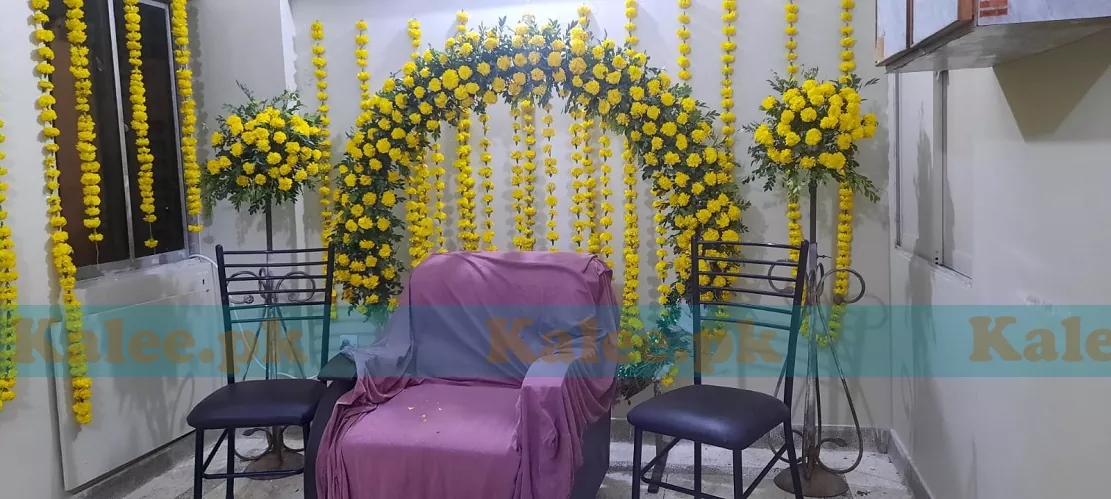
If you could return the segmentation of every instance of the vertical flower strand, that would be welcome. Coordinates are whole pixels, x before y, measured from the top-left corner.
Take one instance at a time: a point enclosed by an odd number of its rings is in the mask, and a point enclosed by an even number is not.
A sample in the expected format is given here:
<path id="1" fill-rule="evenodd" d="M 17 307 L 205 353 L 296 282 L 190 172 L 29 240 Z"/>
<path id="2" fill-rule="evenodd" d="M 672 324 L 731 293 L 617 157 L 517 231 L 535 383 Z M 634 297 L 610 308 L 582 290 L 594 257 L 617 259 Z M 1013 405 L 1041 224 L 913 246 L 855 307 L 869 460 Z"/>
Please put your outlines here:
<path id="1" fill-rule="evenodd" d="M 3 207 L 9 185 L 4 180 L 8 172 L 3 163 L 6 154 L 0 149 L 0 410 L 5 403 L 14 400 L 16 396 L 15 386 L 18 372 L 15 361 L 18 346 L 17 327 L 20 320 L 18 313 L 18 289 L 16 283 L 18 275 L 11 227 L 4 223 L 9 213 Z M 0 146 L 6 139 L 2 132 L 4 124 L 0 119 Z"/>
<path id="2" fill-rule="evenodd" d="M 132 125 L 136 138 L 137 160 L 139 164 L 138 182 L 141 200 L 140 209 L 144 214 L 143 221 L 148 224 L 148 238 L 143 244 L 150 249 L 157 248 L 158 242 L 153 236 L 153 225 L 157 220 L 154 190 L 154 156 L 150 146 L 145 84 L 144 80 L 142 54 L 141 16 L 138 0 L 124 0 L 124 14 L 129 64 L 131 68 L 129 78 L 129 93 L 132 106 Z"/>
<path id="3" fill-rule="evenodd" d="M 58 192 L 60 172 L 57 163 L 57 154 L 59 147 L 56 141 L 61 131 L 53 125 L 58 116 L 52 107 L 56 102 L 53 96 L 54 84 L 49 80 L 55 69 L 52 63 L 56 56 L 49 45 L 55 39 L 55 34 L 44 26 L 50 20 L 46 13 L 50 5 L 49 0 L 31 0 L 35 30 L 34 36 L 36 41 L 35 57 L 39 61 L 35 68 L 39 79 L 38 84 L 41 94 L 36 103 L 45 138 L 44 155 L 45 181 L 47 194 L 47 209 L 51 231 L 51 252 L 62 295 L 64 315 L 64 327 L 67 333 L 67 360 L 71 382 L 72 410 L 78 424 L 85 425 L 92 421 L 92 380 L 88 377 L 83 330 L 83 313 L 81 304 L 74 293 L 76 268 L 72 259 L 73 249 L 68 243 L 67 221 L 62 214 L 61 199 Z"/>
<path id="4" fill-rule="evenodd" d="M 721 46 L 722 78 L 721 101 L 723 126 L 721 131 L 725 147 L 730 155 L 734 154 L 736 116 L 733 112 L 734 102 L 734 86 L 733 79 L 735 71 L 735 53 L 738 45 L 734 39 L 736 35 L 737 0 L 723 0 L 722 5 L 724 12 L 722 18 L 724 25 L 722 32 L 726 39 Z"/>
<path id="5" fill-rule="evenodd" d="M 99 233 L 101 209 L 100 165 L 97 160 L 96 135 L 96 124 L 91 111 L 90 99 L 92 95 L 91 73 L 89 69 L 89 49 L 86 44 L 87 38 L 84 5 L 84 0 L 63 0 L 68 9 L 66 15 L 67 38 L 70 44 L 70 71 L 74 78 L 75 110 L 77 114 L 77 137 L 76 148 L 80 161 L 83 201 L 85 208 L 85 218 L 82 224 L 89 230 L 88 239 L 95 243 L 103 240 L 103 234 Z"/>
<path id="6" fill-rule="evenodd" d="M 196 105 L 193 88 L 193 74 L 191 66 L 190 34 L 187 11 L 188 0 L 171 0 L 171 19 L 178 92 L 181 98 L 179 109 L 181 124 L 181 149 L 183 161 L 183 178 L 186 189 L 186 210 L 189 217 L 188 231 L 198 233 L 203 229 L 200 219 L 202 204 L 200 184 L 201 178 L 201 169 L 197 161 L 196 114 Z"/>

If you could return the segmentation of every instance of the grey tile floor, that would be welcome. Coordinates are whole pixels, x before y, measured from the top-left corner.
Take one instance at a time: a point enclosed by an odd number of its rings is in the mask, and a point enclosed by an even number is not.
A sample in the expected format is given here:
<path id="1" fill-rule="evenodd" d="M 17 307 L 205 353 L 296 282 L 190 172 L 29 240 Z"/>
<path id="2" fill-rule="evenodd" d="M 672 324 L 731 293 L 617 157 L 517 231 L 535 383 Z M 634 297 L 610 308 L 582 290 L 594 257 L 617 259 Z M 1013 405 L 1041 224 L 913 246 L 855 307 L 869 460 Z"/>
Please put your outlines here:
<path id="1" fill-rule="evenodd" d="M 888 456 L 884 454 L 867 452 L 859 467 L 847 476 L 851 493 L 841 497 L 876 499 L 912 499 Z M 148 482 L 124 497 L 124 499 L 188 499 L 192 497 L 192 458 L 183 460 L 167 472 Z M 598 499 L 625 499 L 631 496 L 631 478 L 632 444 L 614 441 L 611 448 L 611 469 L 598 495 Z M 726 451 L 710 447 L 703 447 L 704 474 L 703 479 L 703 491 L 722 497 L 733 497 L 731 454 Z M 299 499 L 303 497 L 302 477 L 295 477 L 271 481 L 235 480 L 235 497 L 239 499 Z M 693 477 L 689 469 L 693 460 L 693 446 L 685 442 L 671 451 L 665 480 L 688 488 L 693 487 Z M 743 480 L 746 485 L 755 477 L 763 463 L 770 459 L 772 452 L 762 449 L 751 449 L 744 452 Z M 789 495 L 781 491 L 767 477 L 753 495 L 753 499 L 790 499 Z M 838 466 L 850 464 L 856 453 L 843 451 L 830 451 L 822 454 L 828 464 Z M 221 499 L 225 497 L 224 481 L 205 481 L 205 499 Z M 236 448 L 249 455 L 262 449 L 262 439 L 239 437 Z M 646 499 L 677 499 L 689 496 L 666 491 L 655 494 L 641 494 Z M 223 470 L 226 462 L 223 458 L 226 452 L 220 451 L 213 462 L 210 471 Z M 655 453 L 653 447 L 646 444 L 643 454 L 646 460 Z M 289 442 L 292 447 L 300 447 L 300 442 L 290 438 Z"/>

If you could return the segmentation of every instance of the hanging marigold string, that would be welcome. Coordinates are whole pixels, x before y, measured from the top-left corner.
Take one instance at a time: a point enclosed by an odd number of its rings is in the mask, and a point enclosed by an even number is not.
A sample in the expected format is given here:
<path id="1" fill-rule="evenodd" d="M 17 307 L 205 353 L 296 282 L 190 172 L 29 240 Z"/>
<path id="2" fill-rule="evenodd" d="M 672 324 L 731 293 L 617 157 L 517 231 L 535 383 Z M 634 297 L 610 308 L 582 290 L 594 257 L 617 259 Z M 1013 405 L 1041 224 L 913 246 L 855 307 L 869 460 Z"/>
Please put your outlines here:
<path id="1" fill-rule="evenodd" d="M 433 167 L 431 173 L 434 178 L 433 186 L 433 196 L 434 200 L 432 217 L 433 219 L 433 234 L 435 237 L 435 246 L 437 254 L 447 252 L 446 243 L 446 238 L 444 234 L 446 221 L 447 217 L 445 209 L 444 196 L 446 188 L 446 184 L 444 178 L 446 171 L 442 164 L 446 157 L 440 152 L 441 148 L 440 143 L 434 143 L 430 146 L 432 153 Z"/>
<path id="2" fill-rule="evenodd" d="M 482 241 L 485 245 L 485 251 L 497 251 L 497 247 L 494 243 L 495 233 L 494 229 L 493 208 L 494 195 L 493 168 L 490 166 L 493 158 L 490 149 L 492 143 L 489 138 L 489 114 L 484 110 L 479 116 L 479 121 L 482 125 L 483 137 L 480 142 L 481 153 L 480 158 L 484 166 L 478 170 L 482 180 L 481 184 L 483 189 L 482 200 L 483 226 Z M 499 43 L 495 30 L 489 30 L 483 44 L 488 48 L 491 44 L 495 46 Z M 492 69 L 488 62 L 480 62 L 477 68 L 479 74 L 485 77 L 489 75 Z M 498 97 L 494 91 L 488 90 L 483 97 L 486 104 L 492 104 L 496 102 Z"/>
<path id="3" fill-rule="evenodd" d="M 153 225 L 157 220 L 155 205 L 153 163 L 155 158 L 150 148 L 149 131 L 142 57 L 141 13 L 139 7 L 139 0 L 124 0 L 124 15 L 128 53 L 128 60 L 131 68 L 129 92 L 132 105 L 132 125 L 136 138 L 137 160 L 139 164 L 138 182 L 141 200 L 140 209 L 144 214 L 143 221 L 148 224 L 149 237 L 143 244 L 148 248 L 155 249 L 159 243 L 153 236 Z"/>
<path id="4" fill-rule="evenodd" d="M 789 0 L 785 7 L 785 19 L 787 23 L 785 30 L 788 39 L 785 45 L 787 50 L 786 59 L 788 63 L 787 69 L 790 79 L 794 80 L 798 69 L 796 62 L 798 58 L 796 37 L 798 33 L 797 25 L 799 8 L 794 0 Z M 799 206 L 799 197 L 798 186 L 788 187 L 787 202 L 788 234 L 789 245 L 800 245 L 803 240 L 800 220 L 802 215 Z M 789 256 L 790 261 L 798 263 L 799 251 L 791 250 Z M 797 267 L 792 267 L 792 276 L 797 275 Z M 808 324 L 804 324 L 804 328 L 808 329 Z"/>
<path id="5" fill-rule="evenodd" d="M 422 148 L 415 159 L 415 163 L 411 162 L 409 174 L 406 178 L 406 220 L 409 233 L 409 253 L 412 259 L 412 266 L 415 267 L 429 255 L 433 247 L 432 237 L 434 233 L 435 219 L 429 216 L 429 207 L 431 186 L 429 182 L 430 170 L 426 162 L 427 156 L 426 150 Z M 421 44 L 421 24 L 416 18 L 407 21 L 407 32 L 414 50 L 411 56 L 412 60 L 404 65 L 403 72 L 408 76 L 415 72 L 417 62 L 421 56 L 418 50 Z M 418 118 L 423 121 L 433 110 L 430 104 L 424 103 L 420 106 Z M 413 95 L 419 99 L 423 99 L 428 90 L 422 86 L 413 86 Z"/>
<path id="6" fill-rule="evenodd" d="M 599 252 L 601 256 L 610 268 L 614 266 L 612 259 L 613 250 L 612 243 L 613 236 L 609 229 L 613 224 L 613 214 L 614 208 L 610 200 L 613 193 L 610 185 L 612 169 L 608 161 L 613 155 L 611 147 L 611 139 L 607 133 L 604 124 L 601 128 L 603 135 L 598 139 L 601 147 L 599 151 L 600 164 L 599 189 L 601 197 L 600 210 L 600 216 L 598 223 L 600 229 L 599 240 L 601 246 Z"/>
<path id="7" fill-rule="evenodd" d="M 598 181 L 595 175 L 597 171 L 594 156 L 595 148 L 592 142 L 593 132 L 597 123 L 592 119 L 584 120 L 581 134 L 583 146 L 583 157 L 582 161 L 585 178 L 584 183 L 583 202 L 585 215 L 584 219 L 588 232 L 586 252 L 596 255 L 600 254 L 601 244 L 598 229 L 598 206 L 597 191 Z"/>
<path id="8" fill-rule="evenodd" d="M 797 41 L 798 29 L 796 25 L 798 18 L 799 7 L 794 0 L 789 0 L 789 2 L 785 7 L 785 19 L 788 25 L 785 29 L 788 39 L 785 45 L 787 50 L 786 59 L 788 63 L 787 72 L 793 80 L 799 68 L 796 62 L 798 58 L 797 49 Z"/>
<path id="9" fill-rule="evenodd" d="M 574 205 L 570 210 L 575 216 L 573 223 L 574 234 L 572 240 L 576 246 L 576 252 L 597 252 L 591 249 L 590 240 L 594 238 L 594 211 L 591 207 L 595 182 L 593 175 L 594 169 L 591 155 L 593 148 L 590 144 L 590 127 L 593 123 L 585 121 L 586 112 L 578 111 L 571 114 L 575 121 L 571 127 L 572 143 L 576 150 L 572 157 L 576 165 L 572 170 L 574 194 L 572 198 Z M 585 43 L 589 38 L 589 33 L 591 9 L 586 5 L 581 5 L 577 10 L 579 17 L 577 25 L 572 30 L 572 47 L 576 41 Z M 570 70 L 577 76 L 586 72 L 586 64 L 582 57 L 577 57 L 570 62 Z"/>
<path id="10" fill-rule="evenodd" d="M 84 7 L 84 0 L 64 0 L 65 4 L 68 8 L 66 15 L 67 38 L 70 44 L 70 71 L 74 78 L 75 109 L 77 113 L 77 137 L 76 148 L 81 164 L 83 192 L 83 201 L 85 208 L 84 226 L 91 230 L 87 238 L 95 243 L 103 240 L 103 235 L 99 233 L 100 221 L 100 165 L 97 160 L 96 135 L 96 124 L 91 112 L 90 99 L 92 92 L 91 73 L 89 69 L 89 49 L 86 44 L 87 38 Z"/>
<path id="11" fill-rule="evenodd" d="M 573 181 L 572 185 L 574 192 L 572 196 L 572 204 L 570 211 L 574 216 L 572 241 L 575 245 L 577 252 L 581 253 L 585 251 L 584 244 L 585 239 L 584 234 L 587 224 L 585 220 L 585 195 L 583 191 L 585 187 L 583 162 L 584 158 L 581 148 L 583 141 L 582 134 L 583 126 L 581 121 L 585 113 L 581 111 L 572 111 L 573 122 L 569 129 L 571 136 L 570 140 L 574 150 L 572 157 L 574 164 L 571 171 Z"/>
<path id="12" fill-rule="evenodd" d="M 72 410 L 78 423 L 84 425 L 92 422 L 92 380 L 87 375 L 88 369 L 84 343 L 82 307 L 74 292 L 76 267 L 72 259 L 73 249 L 68 243 L 67 221 L 62 214 L 61 199 L 58 192 L 60 172 L 58 168 L 56 155 L 59 149 L 56 140 L 61 131 L 53 125 L 58 116 L 52 107 L 57 102 L 53 96 L 54 84 L 49 80 L 55 69 L 52 62 L 56 56 L 49 45 L 55 38 L 55 34 L 44 26 L 50 20 L 46 13 L 50 5 L 49 0 L 32 0 L 33 18 L 36 24 L 35 38 L 38 43 L 34 53 L 39 62 L 35 68 L 39 80 L 38 84 L 41 94 L 36 103 L 45 138 L 44 159 L 48 212 L 50 219 L 52 247 L 51 251 L 61 290 L 64 312 L 64 326 L 67 333 L 67 354 L 73 402 Z"/>
<path id="13" fill-rule="evenodd" d="M 459 122 L 457 140 L 460 145 L 457 146 L 457 159 L 455 164 L 457 171 L 457 187 L 459 216 L 458 225 L 460 231 L 459 235 L 464 251 L 479 251 L 479 237 L 476 231 L 475 215 L 474 211 L 475 205 L 474 179 L 470 159 L 471 146 L 469 144 L 471 124 L 469 111 Z"/>
<path id="14" fill-rule="evenodd" d="M 722 18 L 725 25 L 722 31 L 727 40 L 721 44 L 722 52 L 722 73 L 721 106 L 723 110 L 722 118 L 723 126 L 721 131 L 726 149 L 733 155 L 735 140 L 735 125 L 736 117 L 732 110 L 734 106 L 734 89 L 733 78 L 735 71 L 735 52 L 738 44 L 733 40 L 736 35 L 737 0 L 723 0 L 722 4 L 724 12 Z"/>
<path id="15" fill-rule="evenodd" d="M 319 103 L 317 111 L 320 115 L 322 127 L 328 135 L 327 128 L 330 121 L 328 117 L 329 109 L 328 103 L 327 64 L 323 42 L 325 34 L 323 24 L 316 20 L 311 27 L 311 35 L 314 42 L 312 50 L 313 56 L 314 75 L 316 79 L 317 97 Z M 334 226 L 333 228 L 332 193 L 334 187 L 331 180 L 331 162 L 324 154 L 330 155 L 330 148 L 322 148 L 322 166 L 320 170 L 319 187 L 320 203 L 322 207 L 321 216 L 322 225 L 321 242 L 326 246 L 331 243 Z"/>
<path id="16" fill-rule="evenodd" d="M 489 115 L 484 112 L 479 115 L 480 124 L 482 124 L 483 138 L 480 142 L 482 152 L 480 157 L 483 165 L 479 172 L 482 177 L 481 183 L 483 190 L 482 200 L 483 226 L 482 241 L 485 245 L 485 251 L 497 251 L 497 247 L 494 243 L 493 199 L 494 183 L 492 179 L 493 171 L 491 165 L 492 155 L 489 151 L 491 143 L 488 137 L 490 129 L 489 122 Z"/>
<path id="17" fill-rule="evenodd" d="M 464 106 L 467 110 L 463 111 L 457 125 L 457 141 L 455 166 L 457 171 L 457 198 L 459 238 L 464 251 L 478 251 L 480 240 L 477 230 L 475 210 L 476 206 L 474 186 L 475 182 L 471 160 L 471 115 L 469 102 L 474 99 L 465 93 Z M 469 17 L 464 11 L 458 11 L 457 18 L 458 53 L 468 56 L 473 50 L 473 46 L 468 38 L 469 34 L 466 27 Z M 469 66 L 462 66 L 456 72 L 459 78 L 457 86 L 447 90 L 458 90 L 468 84 L 474 84 L 472 80 L 474 69 Z"/>
<path id="18" fill-rule="evenodd" d="M 367 23 L 361 20 L 356 23 L 356 35 L 355 39 L 356 47 L 355 53 L 356 59 L 356 64 L 359 70 L 356 76 L 359 82 L 361 108 L 365 111 L 369 109 L 371 105 L 371 96 L 369 82 L 370 78 L 370 74 L 367 69 L 369 53 L 366 47 L 369 42 L 369 38 L 366 33 Z"/>
<path id="19" fill-rule="evenodd" d="M 855 38 L 853 37 L 854 29 L 852 25 L 853 17 L 853 10 L 855 7 L 855 0 L 842 0 L 841 5 L 842 11 L 840 16 L 842 21 L 840 46 L 842 47 L 840 69 L 842 73 L 839 81 L 843 84 L 850 84 L 856 67 L 854 50 L 855 44 Z"/>
<path id="20" fill-rule="evenodd" d="M 546 194 L 545 203 L 548 207 L 547 233 L 546 238 L 549 242 L 549 251 L 558 252 L 558 241 L 560 236 L 557 230 L 558 198 L 555 193 L 557 186 L 554 176 L 558 174 L 557 161 L 553 153 L 552 141 L 556 132 L 553 126 L 552 104 L 543 105 L 544 113 L 542 120 L 544 127 L 542 132 L 545 142 L 543 149 L 545 156 L 544 161 L 545 173 L 548 177 L 548 181 L 545 187 Z"/>
<path id="21" fill-rule="evenodd" d="M 677 34 L 680 39 L 678 65 L 680 69 L 678 77 L 684 82 L 688 82 L 692 78 L 692 74 L 690 70 L 691 62 L 689 56 L 691 52 L 691 48 L 689 41 L 691 34 L 689 27 L 691 20 L 688 10 L 692 5 L 692 0 L 677 0 L 681 11 L 678 18 L 681 27 L 677 30 Z"/>
<path id="22" fill-rule="evenodd" d="M 536 134 L 535 121 L 536 107 L 530 100 L 524 100 L 521 104 L 524 127 L 524 139 L 526 148 L 524 154 L 522 187 L 525 195 L 522 200 L 524 217 L 524 233 L 525 237 L 523 251 L 534 251 L 536 239 L 535 235 L 536 215 L 535 197 L 536 165 Z"/>
<path id="23" fill-rule="evenodd" d="M 853 209 L 854 192 L 849 182 L 842 182 L 839 187 L 839 207 L 836 257 L 835 262 L 836 268 L 850 268 L 852 263 Z M 855 62 L 853 28 L 852 23 L 855 0 L 842 0 L 841 5 L 842 9 L 841 16 L 842 21 L 840 46 L 842 47 L 840 69 L 842 73 L 839 81 L 843 84 L 851 84 L 854 78 Z M 835 279 L 830 317 L 827 327 L 829 336 L 820 338 L 819 341 L 836 339 L 840 333 L 846 308 L 844 301 L 848 293 L 849 283 L 849 272 L 837 272 Z M 864 119 L 874 121 L 874 115 L 867 115 Z"/>
<path id="24" fill-rule="evenodd" d="M 181 102 L 179 109 L 182 128 L 181 148 L 183 163 L 183 178 L 186 189 L 186 211 L 189 218 L 188 231 L 198 233 L 203 229 L 200 219 L 202 204 L 200 184 L 201 180 L 201 169 L 197 161 L 196 114 L 196 104 L 192 85 L 193 74 L 191 67 L 190 33 L 186 8 L 189 0 L 171 0 L 171 20 L 174 45 L 174 55 L 176 67 L 175 73 Z"/>
<path id="25" fill-rule="evenodd" d="M 512 189 L 511 196 L 513 200 L 515 234 L 512 239 L 512 245 L 519 251 L 523 251 L 526 245 L 524 203 L 524 169 L 521 163 L 524 158 L 525 153 L 522 149 L 524 140 L 523 133 L 523 112 L 519 104 L 512 104 L 510 111 L 512 122 L 514 148 L 510 155 L 514 163 L 511 169 L 511 181 Z"/>
<path id="26" fill-rule="evenodd" d="M 15 399 L 16 395 L 15 387 L 18 372 L 15 361 L 18 344 L 17 328 L 20 318 L 18 314 L 18 289 L 16 283 L 18 275 L 11 227 L 5 223 L 8 213 L 3 206 L 8 188 L 8 183 L 4 181 L 8 171 L 4 165 L 5 153 L 0 149 L 0 411 L 5 403 Z M 2 131 L 4 124 L 0 119 L 0 146 L 7 140 Z"/>

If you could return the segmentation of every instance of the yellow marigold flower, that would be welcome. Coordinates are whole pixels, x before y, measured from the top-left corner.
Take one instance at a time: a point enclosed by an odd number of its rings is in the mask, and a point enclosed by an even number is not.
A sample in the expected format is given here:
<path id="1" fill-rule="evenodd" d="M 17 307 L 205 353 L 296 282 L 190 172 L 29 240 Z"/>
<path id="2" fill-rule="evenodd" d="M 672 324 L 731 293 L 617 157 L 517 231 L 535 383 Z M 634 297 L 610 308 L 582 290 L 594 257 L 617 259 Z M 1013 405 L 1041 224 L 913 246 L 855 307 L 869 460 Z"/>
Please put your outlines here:
<path id="1" fill-rule="evenodd" d="M 805 141 L 807 145 L 814 146 L 821 142 L 822 138 L 821 130 L 815 129 L 811 129 L 806 132 Z"/>

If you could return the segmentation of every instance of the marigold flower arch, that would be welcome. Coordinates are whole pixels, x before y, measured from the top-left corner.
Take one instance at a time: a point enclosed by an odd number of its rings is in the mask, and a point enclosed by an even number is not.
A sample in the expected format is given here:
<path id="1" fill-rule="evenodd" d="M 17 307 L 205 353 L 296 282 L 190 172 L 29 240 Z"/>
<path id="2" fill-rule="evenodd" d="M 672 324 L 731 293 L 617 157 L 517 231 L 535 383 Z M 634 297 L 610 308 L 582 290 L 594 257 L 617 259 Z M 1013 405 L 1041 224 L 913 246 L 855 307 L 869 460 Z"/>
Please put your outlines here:
<path id="1" fill-rule="evenodd" d="M 747 204 L 740 197 L 734 177 L 734 157 L 712 130 L 718 114 L 691 97 L 690 86 L 672 84 L 669 76 L 648 64 L 648 55 L 609 40 L 597 41 L 575 23 L 563 29 L 555 21 L 542 25 L 528 18 L 512 29 L 503 20 L 495 27 L 470 31 L 448 41 L 446 51 L 428 50 L 386 81 L 380 91 L 366 103 L 346 146 L 346 155 L 338 166 L 341 195 L 336 217 L 337 280 L 344 284 L 343 298 L 370 317 L 381 317 L 394 306 L 402 285 L 400 277 L 405 265 L 397 256 L 402 222 L 396 214 L 395 203 L 420 203 L 419 190 L 422 152 L 440 135 L 442 125 L 457 125 L 467 111 L 484 112 L 487 106 L 499 102 L 547 105 L 557 96 L 564 98 L 566 112 L 582 111 L 627 138 L 643 179 L 652 181 L 654 197 L 660 204 L 654 222 L 666 229 L 657 242 L 668 249 L 674 271 L 660 287 L 660 303 L 671 310 L 683 302 L 691 269 L 690 243 L 697 231 L 706 240 L 738 240 L 745 230 L 740 217 Z M 409 209 L 405 220 L 411 235 L 429 231 L 431 225 L 418 218 L 422 210 Z M 678 319 L 678 313 L 665 314 L 660 325 L 664 331 Z"/>

